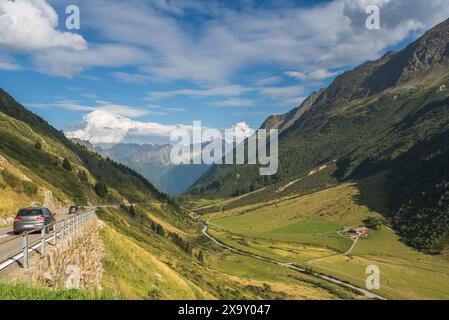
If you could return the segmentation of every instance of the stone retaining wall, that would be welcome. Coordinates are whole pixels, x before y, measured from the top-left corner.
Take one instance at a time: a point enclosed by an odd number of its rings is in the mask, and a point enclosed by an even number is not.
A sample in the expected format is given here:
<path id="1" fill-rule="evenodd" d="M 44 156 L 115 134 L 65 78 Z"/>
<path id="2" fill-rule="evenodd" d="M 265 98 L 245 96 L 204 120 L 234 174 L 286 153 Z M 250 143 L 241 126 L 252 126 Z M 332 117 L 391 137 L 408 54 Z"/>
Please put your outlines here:
<path id="1" fill-rule="evenodd" d="M 101 221 L 96 218 L 93 218 L 78 230 L 68 235 L 63 239 L 58 239 L 56 246 L 47 244 L 45 256 L 41 257 L 38 253 L 34 253 L 30 261 L 30 266 L 29 270 L 23 271 L 19 278 L 20 282 L 24 280 L 32 285 L 45 286 L 51 288 L 68 288 L 83 289 L 91 291 L 100 289 L 100 285 L 102 273 L 102 261 L 104 254 L 104 248 L 99 233 Z"/>

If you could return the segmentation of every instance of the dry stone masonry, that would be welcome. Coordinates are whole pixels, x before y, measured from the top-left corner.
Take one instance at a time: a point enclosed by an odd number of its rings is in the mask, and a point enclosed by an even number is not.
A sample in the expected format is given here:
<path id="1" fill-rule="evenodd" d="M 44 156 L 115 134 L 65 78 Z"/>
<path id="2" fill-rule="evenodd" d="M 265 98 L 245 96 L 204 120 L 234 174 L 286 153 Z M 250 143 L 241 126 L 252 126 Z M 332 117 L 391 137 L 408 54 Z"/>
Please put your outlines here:
<path id="1" fill-rule="evenodd" d="M 44 256 L 35 255 L 31 261 L 29 270 L 23 271 L 18 280 L 27 282 L 33 285 L 43 286 L 51 288 L 58 288 L 81 289 L 92 291 L 100 289 L 100 285 L 102 273 L 102 261 L 104 254 L 104 248 L 99 233 L 101 221 L 96 218 L 94 218 L 79 229 L 62 240 L 58 239 L 56 246 L 48 245 Z"/>

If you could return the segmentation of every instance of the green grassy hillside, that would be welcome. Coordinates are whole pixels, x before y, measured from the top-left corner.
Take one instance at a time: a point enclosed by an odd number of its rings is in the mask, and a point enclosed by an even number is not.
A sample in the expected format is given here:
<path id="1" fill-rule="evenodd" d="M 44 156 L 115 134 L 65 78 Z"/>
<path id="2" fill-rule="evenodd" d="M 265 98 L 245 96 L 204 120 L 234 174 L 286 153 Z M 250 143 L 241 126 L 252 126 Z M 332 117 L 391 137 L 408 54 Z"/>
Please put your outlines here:
<path id="1" fill-rule="evenodd" d="M 183 218 L 180 210 L 170 198 L 156 189 L 144 178 L 125 166 L 104 158 L 82 146 L 72 142 L 42 119 L 24 108 L 5 92 L 0 90 L 0 154 L 6 164 L 1 167 L 3 171 L 8 170 L 21 180 L 26 176 L 36 185 L 38 191 L 33 199 L 26 199 L 19 204 L 27 200 L 42 203 L 43 199 L 42 190 L 50 190 L 56 203 L 63 204 L 75 203 L 80 205 L 95 204 L 119 204 L 126 200 L 131 203 L 160 203 L 166 205 L 169 213 L 164 217 L 176 221 Z M 0 185 L 5 192 L 14 193 L 20 198 L 23 193 L 22 189 L 13 184 L 4 182 Z M 11 209 L 18 210 L 10 206 L 3 211 Z"/>
<path id="2" fill-rule="evenodd" d="M 228 252 L 201 236 L 197 227 L 179 229 L 166 223 L 162 227 L 154 218 L 157 214 L 156 210 L 137 206 L 133 215 L 125 209 L 99 209 L 98 215 L 106 225 L 100 232 L 106 249 L 106 254 L 102 287 L 116 297 L 123 299 L 343 299 L 355 298 L 354 293 L 345 289 L 264 261 Z M 199 251 L 203 255 L 203 259 L 198 258 Z"/>
<path id="3" fill-rule="evenodd" d="M 380 183 L 385 177 L 378 176 L 358 183 L 347 183 L 308 195 L 286 199 L 255 208 L 250 205 L 207 214 L 201 218 L 209 222 L 212 234 L 223 242 L 235 248 L 286 263 L 293 263 L 349 282 L 364 288 L 366 278 L 365 269 L 372 264 L 378 266 L 381 273 L 381 288 L 378 293 L 390 299 L 449 299 L 449 261 L 446 255 L 431 255 L 422 253 L 404 245 L 387 223 L 376 230 L 370 230 L 368 237 L 359 239 L 350 252 L 354 241 L 348 236 L 337 231 L 344 227 L 357 227 L 365 225 L 365 219 L 370 217 L 381 218 L 380 213 L 363 203 L 375 201 L 381 209 L 383 196 L 374 191 L 369 194 L 370 199 L 364 199 L 368 195 L 362 193 L 360 189 Z"/>

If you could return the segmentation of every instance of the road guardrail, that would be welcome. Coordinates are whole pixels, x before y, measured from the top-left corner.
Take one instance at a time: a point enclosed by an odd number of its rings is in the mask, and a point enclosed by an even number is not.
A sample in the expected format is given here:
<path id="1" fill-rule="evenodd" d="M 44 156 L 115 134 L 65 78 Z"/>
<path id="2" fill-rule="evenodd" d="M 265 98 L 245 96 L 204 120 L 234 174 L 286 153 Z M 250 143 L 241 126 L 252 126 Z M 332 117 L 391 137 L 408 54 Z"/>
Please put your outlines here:
<path id="1" fill-rule="evenodd" d="M 36 251 L 43 257 L 46 251 L 46 248 L 49 244 L 53 246 L 57 245 L 58 240 L 62 240 L 67 236 L 80 228 L 96 216 L 95 210 L 88 210 L 90 211 L 83 212 L 63 220 L 57 221 L 50 225 L 48 225 L 42 229 L 35 229 L 9 239 L 1 244 L 0 245 L 10 242 L 22 237 L 22 249 L 8 256 L 7 258 L 0 262 L 0 271 L 15 263 L 20 263 L 24 269 L 29 269 L 29 257 L 32 252 Z M 29 234 L 35 233 L 40 232 L 40 239 L 31 243 L 29 238 Z"/>

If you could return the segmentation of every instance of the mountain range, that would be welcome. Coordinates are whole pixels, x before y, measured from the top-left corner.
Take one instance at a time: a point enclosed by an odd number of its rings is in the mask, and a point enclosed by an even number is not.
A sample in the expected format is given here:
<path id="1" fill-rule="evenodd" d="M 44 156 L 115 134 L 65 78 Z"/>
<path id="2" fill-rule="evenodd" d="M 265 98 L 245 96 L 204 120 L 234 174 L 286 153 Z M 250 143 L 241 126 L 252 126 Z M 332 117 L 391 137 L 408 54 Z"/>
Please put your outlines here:
<path id="1" fill-rule="evenodd" d="M 142 144 L 144 145 L 122 143 L 115 145 L 108 149 L 96 145 L 95 151 L 102 155 L 125 165 L 131 168 L 146 178 L 160 190 L 171 195 L 179 195 L 185 192 L 210 166 L 204 164 L 198 165 L 173 165 L 170 159 L 170 153 L 172 149 L 172 145 L 158 145 Z"/>

